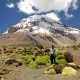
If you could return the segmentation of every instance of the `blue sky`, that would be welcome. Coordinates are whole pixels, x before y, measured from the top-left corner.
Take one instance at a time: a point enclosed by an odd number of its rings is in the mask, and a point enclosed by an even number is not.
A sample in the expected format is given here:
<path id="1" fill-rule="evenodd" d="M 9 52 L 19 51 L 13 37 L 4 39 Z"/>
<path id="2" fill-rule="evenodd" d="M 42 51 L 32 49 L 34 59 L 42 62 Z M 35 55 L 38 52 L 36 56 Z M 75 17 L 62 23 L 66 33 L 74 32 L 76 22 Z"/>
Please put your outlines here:
<path id="1" fill-rule="evenodd" d="M 42 15 L 43 14 L 54 13 L 56 16 L 61 22 L 66 24 L 71 27 L 80 29 L 80 5 L 79 7 L 80 3 L 80 0 L 73 0 L 75 2 L 69 2 L 72 1 L 72 0 L 67 0 L 66 2 L 66 0 L 62 2 L 61 3 L 57 0 L 53 0 L 55 1 L 55 2 L 52 3 L 48 2 L 49 1 L 51 0 L 47 0 L 45 1 L 48 1 L 46 2 L 44 1 L 46 0 L 42 0 L 41 1 L 39 0 L 32 0 L 32 2 L 28 2 L 31 0 L 0 0 L 0 34 L 1 34 L 6 31 L 6 29 L 13 25 L 14 25 L 20 21 L 22 19 L 29 16 L 33 15 L 35 11 L 35 9 L 38 9 L 38 13 Z M 47 7 L 49 4 L 54 5 L 55 3 L 57 1 L 57 2 L 56 4 L 57 6 L 57 3 L 59 4 L 60 7 L 61 5 L 61 8 L 60 8 L 56 6 L 53 6 L 48 9 L 47 8 Z M 65 7 L 65 3 L 69 5 L 66 5 L 66 7 Z M 41 5 L 38 4 L 42 3 L 41 4 Z M 52 0 L 51 1 L 54 1 Z M 36 8 L 33 8 L 34 7 Z"/>

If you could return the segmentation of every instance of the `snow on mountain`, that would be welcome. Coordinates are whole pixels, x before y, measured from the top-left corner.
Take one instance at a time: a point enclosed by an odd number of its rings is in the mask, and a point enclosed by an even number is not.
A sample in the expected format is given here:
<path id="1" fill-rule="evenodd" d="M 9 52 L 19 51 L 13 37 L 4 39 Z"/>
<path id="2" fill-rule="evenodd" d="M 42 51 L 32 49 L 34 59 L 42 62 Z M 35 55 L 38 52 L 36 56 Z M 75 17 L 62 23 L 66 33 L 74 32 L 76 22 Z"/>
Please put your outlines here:
<path id="1" fill-rule="evenodd" d="M 10 27 L 4 34 L 18 32 L 24 32 L 28 31 L 32 33 L 45 33 L 49 34 L 57 31 L 59 32 L 63 32 L 69 34 L 67 33 L 75 34 L 79 34 L 80 32 L 78 29 L 72 28 L 67 26 L 67 25 L 60 23 L 62 22 L 56 21 L 46 16 L 42 15 L 34 15 L 32 16 L 31 16 L 27 18 L 22 19 L 19 23 Z"/>

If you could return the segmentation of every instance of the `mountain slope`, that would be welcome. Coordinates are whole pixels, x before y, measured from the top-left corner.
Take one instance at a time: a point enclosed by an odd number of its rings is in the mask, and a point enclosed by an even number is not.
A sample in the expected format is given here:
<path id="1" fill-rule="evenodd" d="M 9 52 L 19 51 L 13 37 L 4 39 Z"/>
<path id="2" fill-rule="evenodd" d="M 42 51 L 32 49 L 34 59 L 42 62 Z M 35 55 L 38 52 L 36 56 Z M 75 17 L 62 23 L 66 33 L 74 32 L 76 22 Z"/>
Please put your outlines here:
<path id="1" fill-rule="evenodd" d="M 69 27 L 67 25 L 63 24 L 60 22 L 54 20 L 46 16 L 36 15 L 32 16 L 31 16 L 27 18 L 22 19 L 18 24 L 14 25 L 7 29 L 7 30 L 0 38 L 0 45 L 21 45 L 34 46 L 39 45 L 48 46 L 52 44 L 57 45 L 65 46 L 78 44 L 80 43 L 79 39 L 80 41 L 80 30 Z"/>

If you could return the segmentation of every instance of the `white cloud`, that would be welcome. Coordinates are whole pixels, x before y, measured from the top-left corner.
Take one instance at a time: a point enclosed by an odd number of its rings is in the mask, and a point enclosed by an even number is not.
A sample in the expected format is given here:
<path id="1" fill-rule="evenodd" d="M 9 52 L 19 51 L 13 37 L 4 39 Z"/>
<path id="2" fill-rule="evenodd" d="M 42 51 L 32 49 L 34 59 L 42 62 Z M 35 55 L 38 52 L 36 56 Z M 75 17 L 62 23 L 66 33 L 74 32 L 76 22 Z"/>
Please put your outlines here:
<path id="1" fill-rule="evenodd" d="M 16 6 L 12 3 L 10 3 L 5 5 L 9 8 L 14 8 Z"/>
<path id="2" fill-rule="evenodd" d="M 38 9 L 38 13 L 42 12 L 46 12 L 52 10 L 60 12 L 60 11 L 64 11 L 66 16 L 68 17 L 72 17 L 74 15 L 70 14 L 69 16 L 68 12 L 69 8 L 73 7 L 71 8 L 76 9 L 78 8 L 77 2 L 79 1 L 77 0 L 20 0 L 17 4 L 17 6 L 19 10 L 20 11 L 21 11 L 27 14 L 30 14 L 35 12 L 32 8 L 33 6 Z"/>
<path id="3" fill-rule="evenodd" d="M 78 7 L 78 3 L 77 5 L 78 1 L 77 3 L 78 0 L 74 0 L 73 5 L 72 3 L 73 9 L 77 9 Z"/>
<path id="4" fill-rule="evenodd" d="M 50 12 L 52 13 L 48 13 L 44 16 L 47 16 L 57 21 L 60 21 L 60 17 L 59 19 L 58 15 L 54 14 L 56 13 Z"/>
<path id="5" fill-rule="evenodd" d="M 34 13 L 34 9 L 33 11 L 30 1 L 31 0 L 19 0 L 21 1 L 17 3 L 17 7 L 19 10 L 20 11 L 24 13 L 29 14 Z"/>

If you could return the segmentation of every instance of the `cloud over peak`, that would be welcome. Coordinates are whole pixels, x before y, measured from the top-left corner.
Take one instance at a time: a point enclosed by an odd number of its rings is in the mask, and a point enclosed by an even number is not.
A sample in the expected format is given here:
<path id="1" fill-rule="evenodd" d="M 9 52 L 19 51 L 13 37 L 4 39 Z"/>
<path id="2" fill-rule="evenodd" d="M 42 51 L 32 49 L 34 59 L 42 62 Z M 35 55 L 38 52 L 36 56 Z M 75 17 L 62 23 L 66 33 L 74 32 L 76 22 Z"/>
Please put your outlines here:
<path id="1" fill-rule="evenodd" d="M 65 16 L 69 18 L 74 16 L 72 15 L 74 14 L 70 13 L 69 12 L 70 9 L 75 10 L 78 8 L 78 3 L 77 5 L 78 1 L 79 0 L 20 0 L 14 5 L 13 3 L 7 4 L 6 5 L 7 7 L 12 8 L 16 5 L 19 11 L 24 13 L 27 14 L 32 14 L 33 12 L 33 15 L 36 11 L 37 9 L 37 13 L 46 12 L 53 11 L 59 13 L 62 11 L 64 12 Z M 56 16 L 55 16 L 58 21 L 58 16 L 54 13 Z M 51 17 L 52 14 L 53 13 L 49 14 Z M 34 6 L 35 9 L 33 9 Z"/>
<path id="2" fill-rule="evenodd" d="M 34 11 L 32 7 L 34 7 L 38 9 L 38 13 L 43 12 L 47 12 L 53 10 L 54 11 L 58 11 L 59 12 L 64 11 L 66 16 L 71 17 L 72 17 L 72 14 L 68 15 L 70 14 L 68 14 L 69 8 L 73 7 L 71 8 L 74 9 L 74 10 L 78 8 L 78 4 L 77 6 L 78 0 L 20 0 L 17 4 L 18 9 L 23 12 L 27 14 L 35 13 L 35 9 Z"/>
<path id="3" fill-rule="evenodd" d="M 12 3 L 10 3 L 5 5 L 9 8 L 14 8 L 16 6 Z"/>

